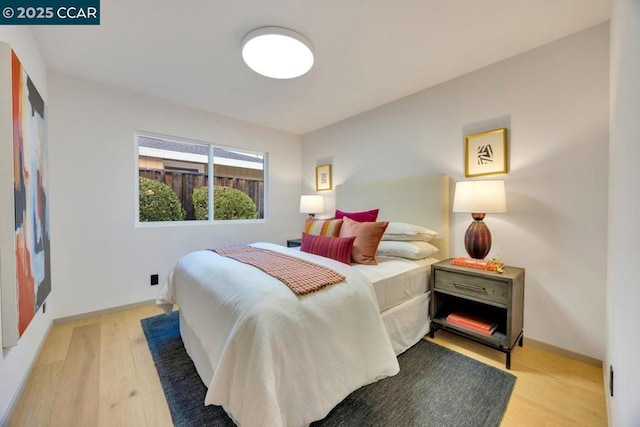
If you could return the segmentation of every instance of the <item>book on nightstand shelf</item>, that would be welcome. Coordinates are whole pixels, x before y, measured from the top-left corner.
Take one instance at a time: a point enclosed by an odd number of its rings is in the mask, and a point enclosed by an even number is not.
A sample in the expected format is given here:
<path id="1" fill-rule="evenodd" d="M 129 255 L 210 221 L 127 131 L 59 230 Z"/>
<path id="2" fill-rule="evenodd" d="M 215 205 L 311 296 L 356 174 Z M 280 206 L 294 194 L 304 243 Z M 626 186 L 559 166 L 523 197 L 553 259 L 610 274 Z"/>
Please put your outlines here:
<path id="1" fill-rule="evenodd" d="M 492 335 L 497 328 L 498 324 L 488 319 L 475 315 L 459 312 L 450 313 L 446 318 L 447 322 L 459 326 L 487 335 Z"/>
<path id="2" fill-rule="evenodd" d="M 495 271 L 499 268 L 504 266 L 504 263 L 500 262 L 488 261 L 473 259 L 463 257 L 459 257 L 451 260 L 451 264 L 461 266 L 491 271 Z"/>

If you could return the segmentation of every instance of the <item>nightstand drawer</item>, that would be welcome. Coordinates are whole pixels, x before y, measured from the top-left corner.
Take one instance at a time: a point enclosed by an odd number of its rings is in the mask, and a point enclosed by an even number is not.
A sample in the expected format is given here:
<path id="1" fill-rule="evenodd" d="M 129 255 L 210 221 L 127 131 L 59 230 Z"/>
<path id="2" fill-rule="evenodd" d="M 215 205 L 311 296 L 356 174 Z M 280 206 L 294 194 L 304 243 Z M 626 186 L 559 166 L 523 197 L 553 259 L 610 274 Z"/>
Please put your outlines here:
<path id="1" fill-rule="evenodd" d="M 435 289 L 438 289 L 466 296 L 469 296 L 502 305 L 506 306 L 508 302 L 508 288 L 506 284 L 499 281 L 487 279 L 470 275 L 446 271 L 439 269 L 435 271 Z"/>

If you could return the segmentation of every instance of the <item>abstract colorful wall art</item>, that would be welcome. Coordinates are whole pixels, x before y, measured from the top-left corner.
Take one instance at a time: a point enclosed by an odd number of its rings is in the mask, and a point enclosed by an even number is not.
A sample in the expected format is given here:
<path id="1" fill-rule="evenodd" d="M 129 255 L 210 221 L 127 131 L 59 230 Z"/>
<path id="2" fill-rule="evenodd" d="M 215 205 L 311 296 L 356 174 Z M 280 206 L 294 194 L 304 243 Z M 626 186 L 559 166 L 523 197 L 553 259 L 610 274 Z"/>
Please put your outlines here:
<path id="1" fill-rule="evenodd" d="M 27 74 L 15 53 L 11 52 L 13 155 L 15 230 L 15 241 L 18 337 L 22 335 L 51 290 L 50 245 L 48 203 L 46 123 L 45 106 L 43 99 Z"/>

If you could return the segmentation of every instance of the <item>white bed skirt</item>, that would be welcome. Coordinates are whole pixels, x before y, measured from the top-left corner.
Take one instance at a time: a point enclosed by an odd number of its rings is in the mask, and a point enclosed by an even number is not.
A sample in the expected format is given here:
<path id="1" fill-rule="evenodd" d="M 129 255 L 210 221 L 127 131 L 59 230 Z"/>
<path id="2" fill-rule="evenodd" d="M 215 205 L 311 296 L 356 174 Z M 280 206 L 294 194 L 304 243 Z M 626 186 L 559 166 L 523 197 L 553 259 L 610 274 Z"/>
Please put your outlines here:
<path id="1" fill-rule="evenodd" d="M 183 316 L 182 311 L 180 311 L 180 324 L 179 324 L 181 336 L 186 350 L 193 362 L 200 377 L 207 388 L 213 377 L 213 371 L 205 351 L 202 346 L 197 336 L 189 326 Z"/>
<path id="2" fill-rule="evenodd" d="M 384 325 L 391 342 L 397 356 L 415 344 L 428 333 L 430 325 L 429 311 L 430 291 L 429 291 L 391 308 L 381 313 Z"/>

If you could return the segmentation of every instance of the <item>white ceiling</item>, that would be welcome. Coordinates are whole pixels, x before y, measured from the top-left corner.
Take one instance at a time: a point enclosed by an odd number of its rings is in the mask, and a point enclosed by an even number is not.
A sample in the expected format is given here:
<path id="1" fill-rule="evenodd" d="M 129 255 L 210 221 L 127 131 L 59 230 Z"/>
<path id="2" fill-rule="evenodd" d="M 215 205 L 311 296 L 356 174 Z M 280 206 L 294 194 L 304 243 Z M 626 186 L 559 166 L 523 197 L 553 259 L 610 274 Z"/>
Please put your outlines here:
<path id="1" fill-rule="evenodd" d="M 196 0 L 106 0 L 101 2 L 101 26 L 36 26 L 32 30 L 48 68 L 111 85 L 122 87 L 282 130 L 303 134 L 602 22 L 610 18 L 611 0 Z M 240 45 L 245 34 L 260 26 L 284 26 L 300 32 L 313 43 L 315 51 L 315 65 L 308 74 L 293 80 L 274 80 L 258 75 L 246 67 L 241 58 Z"/>

